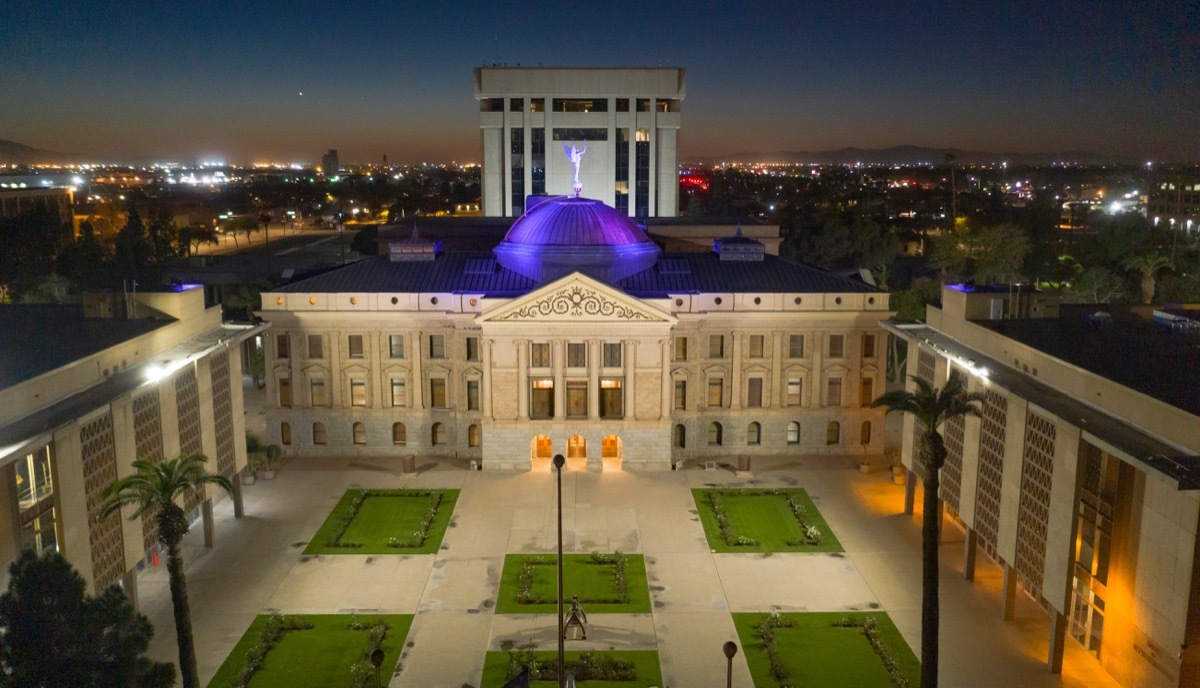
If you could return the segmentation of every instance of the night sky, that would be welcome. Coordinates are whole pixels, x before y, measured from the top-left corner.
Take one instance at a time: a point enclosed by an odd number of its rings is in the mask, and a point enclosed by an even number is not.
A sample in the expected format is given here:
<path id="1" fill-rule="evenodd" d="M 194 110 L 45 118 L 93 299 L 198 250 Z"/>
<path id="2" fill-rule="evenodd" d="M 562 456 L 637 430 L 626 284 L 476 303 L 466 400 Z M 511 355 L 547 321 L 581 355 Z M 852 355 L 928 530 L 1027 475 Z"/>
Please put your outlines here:
<path id="1" fill-rule="evenodd" d="M 680 66 L 688 69 L 681 138 L 682 158 L 748 151 L 812 150 L 909 144 L 1006 152 L 1094 151 L 1150 160 L 1200 160 L 1200 12 L 1194 2 L 1061 3 L 637 2 L 548 3 L 454 2 L 121 3 L 0 1 L 0 137 L 44 149 L 112 156 L 150 156 L 165 160 L 317 161 L 325 148 L 337 147 L 344 162 L 478 159 L 478 114 L 472 91 L 472 67 L 495 63 L 526 66 Z"/>

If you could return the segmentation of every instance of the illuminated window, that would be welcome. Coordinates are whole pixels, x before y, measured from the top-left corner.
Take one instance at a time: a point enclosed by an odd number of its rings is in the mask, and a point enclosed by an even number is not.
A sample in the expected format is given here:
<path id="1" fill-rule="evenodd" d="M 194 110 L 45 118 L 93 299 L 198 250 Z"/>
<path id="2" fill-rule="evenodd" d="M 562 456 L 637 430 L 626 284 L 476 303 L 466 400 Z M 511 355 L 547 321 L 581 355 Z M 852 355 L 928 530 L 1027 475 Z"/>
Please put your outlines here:
<path id="1" fill-rule="evenodd" d="M 763 394 L 763 380 L 759 377 L 752 377 L 747 380 L 748 384 L 747 391 L 747 407 L 761 407 Z"/>
<path id="2" fill-rule="evenodd" d="M 530 98 L 530 112 L 545 112 L 545 98 Z"/>
<path id="3" fill-rule="evenodd" d="M 367 404 L 367 390 L 365 380 L 351 380 L 350 385 L 350 402 L 352 407 L 365 407 Z"/>
<path id="4" fill-rule="evenodd" d="M 789 422 L 787 428 L 787 444 L 799 444 L 801 436 L 800 425 L 798 422 Z"/>
<path id="5" fill-rule="evenodd" d="M 394 445 L 406 445 L 406 426 L 400 422 L 395 422 L 392 427 L 392 437 Z"/>
<path id="6" fill-rule="evenodd" d="M 601 379 L 600 384 L 600 417 L 616 419 L 624 417 L 623 390 L 623 381 L 619 379 Z"/>
<path id="7" fill-rule="evenodd" d="M 391 407 L 407 407 L 406 381 L 401 379 L 391 379 Z"/>
<path id="8" fill-rule="evenodd" d="M 786 404 L 789 406 L 800 406 L 802 402 L 802 378 L 787 378 Z"/>
<path id="9" fill-rule="evenodd" d="M 747 445 L 756 446 L 761 444 L 761 424 L 757 422 L 751 422 L 747 428 Z"/>
<path id="10" fill-rule="evenodd" d="M 366 445 L 366 429 L 364 424 L 360 422 L 355 422 L 352 427 L 352 432 L 353 444 L 358 445 Z"/>
<path id="11" fill-rule="evenodd" d="M 446 408 L 446 387 L 444 378 L 430 378 L 430 406 L 433 408 Z"/>
<path id="12" fill-rule="evenodd" d="M 530 346 L 530 366 L 534 368 L 545 368 L 551 366 L 550 343 L 532 343 Z"/>
<path id="13" fill-rule="evenodd" d="M 554 417 L 554 379 L 534 379 L 530 381 L 531 391 L 529 402 L 530 406 L 529 414 L 531 419 L 550 419 Z"/>

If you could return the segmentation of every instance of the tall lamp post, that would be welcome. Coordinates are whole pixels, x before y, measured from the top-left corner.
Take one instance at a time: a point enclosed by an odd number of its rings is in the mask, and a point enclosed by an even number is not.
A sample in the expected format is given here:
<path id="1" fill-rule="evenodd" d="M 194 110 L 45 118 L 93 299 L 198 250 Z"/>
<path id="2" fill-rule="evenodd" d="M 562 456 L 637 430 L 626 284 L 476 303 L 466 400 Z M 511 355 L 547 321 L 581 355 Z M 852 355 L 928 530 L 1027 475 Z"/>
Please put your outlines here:
<path id="1" fill-rule="evenodd" d="M 738 648 L 737 644 L 732 641 L 726 641 L 723 646 L 723 652 L 727 660 L 727 688 L 732 688 L 732 673 L 733 657 L 737 654 Z"/>
<path id="2" fill-rule="evenodd" d="M 556 473 L 557 511 L 557 613 L 558 617 L 557 634 L 557 678 L 559 688 L 565 688 L 564 636 L 563 563 L 563 527 L 562 504 L 562 473 L 566 458 L 561 454 L 556 454 L 551 461 Z"/>

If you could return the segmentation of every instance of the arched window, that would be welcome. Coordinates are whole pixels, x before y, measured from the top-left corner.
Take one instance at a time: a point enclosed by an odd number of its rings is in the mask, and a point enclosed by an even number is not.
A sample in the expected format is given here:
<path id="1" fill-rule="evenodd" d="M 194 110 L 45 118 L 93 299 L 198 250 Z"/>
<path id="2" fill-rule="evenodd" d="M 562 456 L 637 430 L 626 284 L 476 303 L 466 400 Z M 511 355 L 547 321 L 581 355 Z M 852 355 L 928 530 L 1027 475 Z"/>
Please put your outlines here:
<path id="1" fill-rule="evenodd" d="M 353 444 L 358 445 L 366 445 L 366 429 L 364 424 L 360 422 L 355 422 L 352 427 Z"/>
<path id="2" fill-rule="evenodd" d="M 864 421 L 861 427 L 860 440 L 862 445 L 868 445 L 871 441 L 872 427 L 870 421 Z"/>
<path id="3" fill-rule="evenodd" d="M 718 446 L 722 444 L 722 427 L 720 423 L 716 422 L 712 422 L 708 428 L 708 445 Z"/>
<path id="4" fill-rule="evenodd" d="M 840 423 L 837 421 L 830 421 L 827 427 L 826 445 L 836 445 L 840 443 Z"/>
<path id="5" fill-rule="evenodd" d="M 392 432 L 393 444 L 398 445 L 406 445 L 406 428 L 404 424 L 400 422 L 395 422 L 392 427 Z"/>
<path id="6" fill-rule="evenodd" d="M 312 439 L 314 445 L 325 445 L 327 438 L 326 429 L 324 423 L 317 422 L 312 425 Z"/>
<path id="7" fill-rule="evenodd" d="M 747 445 L 761 445 L 761 424 L 757 422 L 751 422 L 747 428 Z"/>
<path id="8" fill-rule="evenodd" d="M 481 443 L 481 430 L 480 426 L 476 424 L 471 424 L 468 429 L 468 443 L 469 447 L 479 447 Z"/>
<path id="9" fill-rule="evenodd" d="M 682 424 L 677 424 L 674 428 L 674 446 L 678 448 L 684 448 L 686 445 L 686 427 Z"/>
<path id="10" fill-rule="evenodd" d="M 431 433 L 433 445 L 441 445 L 446 443 L 446 429 L 444 424 L 439 422 L 433 424 Z"/>
<path id="11" fill-rule="evenodd" d="M 800 424 L 797 422 L 789 422 L 787 428 L 787 444 L 799 444 L 801 437 Z"/>
<path id="12" fill-rule="evenodd" d="M 280 432 L 281 444 L 287 446 L 292 444 L 292 429 L 290 423 L 286 422 L 282 422 L 280 428 Z"/>

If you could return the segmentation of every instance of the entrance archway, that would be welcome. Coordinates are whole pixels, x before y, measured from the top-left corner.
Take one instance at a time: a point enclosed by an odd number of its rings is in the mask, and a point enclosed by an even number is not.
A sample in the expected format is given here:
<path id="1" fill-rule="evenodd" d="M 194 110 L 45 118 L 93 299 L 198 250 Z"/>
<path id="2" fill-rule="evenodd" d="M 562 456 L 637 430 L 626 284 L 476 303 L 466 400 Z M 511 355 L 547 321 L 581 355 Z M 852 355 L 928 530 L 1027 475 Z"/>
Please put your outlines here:
<path id="1" fill-rule="evenodd" d="M 553 453 L 553 447 L 551 439 L 546 435 L 537 435 L 531 441 L 530 449 L 531 455 L 531 466 L 533 470 L 549 469 L 550 464 Z"/>
<path id="2" fill-rule="evenodd" d="M 601 454 L 604 471 L 621 469 L 623 454 L 623 445 L 619 436 L 615 435 L 607 435 L 602 439 Z"/>
<path id="3" fill-rule="evenodd" d="M 586 469 L 587 447 L 586 439 L 581 435 L 571 435 L 568 440 L 568 446 L 566 458 L 568 467 L 575 469 Z"/>

